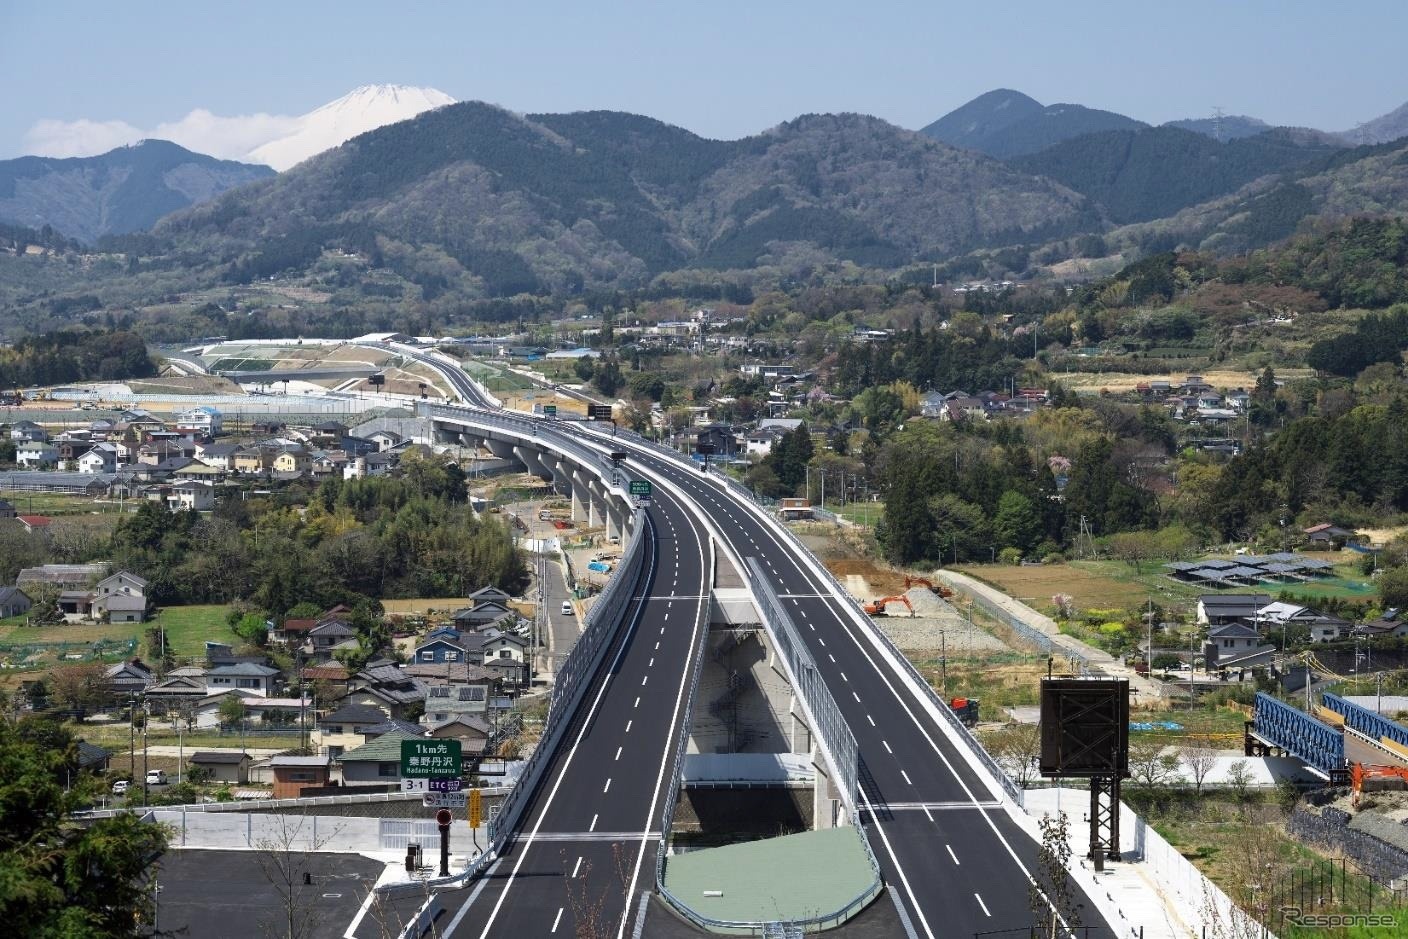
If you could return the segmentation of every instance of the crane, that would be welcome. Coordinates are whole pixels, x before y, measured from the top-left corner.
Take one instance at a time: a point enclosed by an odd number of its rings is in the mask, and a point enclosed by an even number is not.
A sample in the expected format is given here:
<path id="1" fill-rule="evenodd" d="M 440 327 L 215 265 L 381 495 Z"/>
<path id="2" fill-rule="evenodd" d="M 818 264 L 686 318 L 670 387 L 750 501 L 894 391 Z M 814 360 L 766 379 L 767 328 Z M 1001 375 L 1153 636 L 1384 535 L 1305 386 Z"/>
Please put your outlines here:
<path id="1" fill-rule="evenodd" d="M 927 588 L 932 592 L 944 599 L 950 599 L 953 595 L 953 591 L 949 588 L 942 585 L 938 585 L 926 578 L 909 575 L 905 575 L 904 580 L 905 589 L 907 590 L 915 586 L 922 586 Z"/>
<path id="2" fill-rule="evenodd" d="M 863 611 L 872 616 L 881 615 L 886 615 L 886 605 L 893 602 L 903 603 L 908 610 L 911 617 L 915 615 L 914 607 L 905 595 L 895 595 L 873 600 L 863 605 Z"/>

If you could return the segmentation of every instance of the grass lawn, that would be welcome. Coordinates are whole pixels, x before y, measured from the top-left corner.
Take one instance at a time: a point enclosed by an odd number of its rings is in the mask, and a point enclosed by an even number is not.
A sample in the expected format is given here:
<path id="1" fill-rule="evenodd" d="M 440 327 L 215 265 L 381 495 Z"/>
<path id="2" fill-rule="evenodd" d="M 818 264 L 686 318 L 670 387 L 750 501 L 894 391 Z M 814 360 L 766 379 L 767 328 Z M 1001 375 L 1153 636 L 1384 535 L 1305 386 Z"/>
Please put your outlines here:
<path id="1" fill-rule="evenodd" d="M 97 513 L 117 514 L 119 507 L 117 502 L 99 501 L 87 496 L 71 495 L 59 493 L 23 491 L 0 491 L 0 498 L 10 502 L 19 514 L 35 514 L 51 516 Z"/>
<path id="2" fill-rule="evenodd" d="M 830 505 L 827 509 L 856 524 L 874 526 L 884 515 L 884 502 L 855 502 L 842 506 Z"/>
<path id="3" fill-rule="evenodd" d="M 121 642 L 135 639 L 140 642 L 145 630 L 152 625 L 165 627 L 168 642 L 176 656 L 203 656 L 205 640 L 235 643 L 239 641 L 225 622 L 227 605 L 195 605 L 163 608 L 149 623 L 111 624 L 64 624 L 49 626 L 26 626 L 15 620 L 0 621 L 0 642 L 21 644 L 30 643 L 92 643 L 102 640 Z"/>

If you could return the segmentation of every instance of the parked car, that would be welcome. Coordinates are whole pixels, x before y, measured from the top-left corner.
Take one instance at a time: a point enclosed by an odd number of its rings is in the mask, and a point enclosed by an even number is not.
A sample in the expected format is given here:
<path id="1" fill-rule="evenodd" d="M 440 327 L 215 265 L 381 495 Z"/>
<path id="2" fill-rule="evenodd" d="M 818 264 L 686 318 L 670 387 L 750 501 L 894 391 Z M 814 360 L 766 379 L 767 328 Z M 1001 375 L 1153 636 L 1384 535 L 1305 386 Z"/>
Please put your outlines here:
<path id="1" fill-rule="evenodd" d="M 151 770 L 147 772 L 145 779 L 147 785 L 166 785 L 168 781 L 167 775 L 164 770 Z"/>
<path id="2" fill-rule="evenodd" d="M 125 779 L 121 779 L 114 782 L 111 789 L 112 794 L 116 796 L 122 796 L 126 794 L 130 785 L 130 781 Z"/>

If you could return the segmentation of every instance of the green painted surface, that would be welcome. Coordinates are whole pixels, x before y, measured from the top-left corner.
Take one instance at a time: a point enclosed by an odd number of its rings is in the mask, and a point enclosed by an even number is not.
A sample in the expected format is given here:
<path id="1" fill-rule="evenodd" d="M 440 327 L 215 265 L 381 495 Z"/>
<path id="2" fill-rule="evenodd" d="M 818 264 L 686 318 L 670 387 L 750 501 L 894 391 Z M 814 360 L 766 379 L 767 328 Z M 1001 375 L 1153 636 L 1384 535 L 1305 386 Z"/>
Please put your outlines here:
<path id="1" fill-rule="evenodd" d="M 705 917 L 732 921 L 770 921 L 802 919 L 834 913 L 875 884 L 875 877 L 856 828 L 841 827 L 674 855 L 669 858 L 665 878 L 666 888 L 680 901 Z M 722 896 L 704 896 L 705 891 L 722 891 Z"/>

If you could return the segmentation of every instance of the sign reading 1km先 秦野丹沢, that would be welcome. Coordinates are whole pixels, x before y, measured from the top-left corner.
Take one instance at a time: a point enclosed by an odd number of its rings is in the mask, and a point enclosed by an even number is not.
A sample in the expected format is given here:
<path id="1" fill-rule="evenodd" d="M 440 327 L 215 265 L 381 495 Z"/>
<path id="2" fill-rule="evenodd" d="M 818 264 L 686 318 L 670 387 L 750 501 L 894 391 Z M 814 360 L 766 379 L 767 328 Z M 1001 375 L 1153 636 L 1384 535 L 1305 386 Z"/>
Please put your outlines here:
<path id="1" fill-rule="evenodd" d="M 457 740 L 409 740 L 402 740 L 400 769 L 402 778 L 443 777 L 456 777 L 462 775 L 461 743 Z"/>

